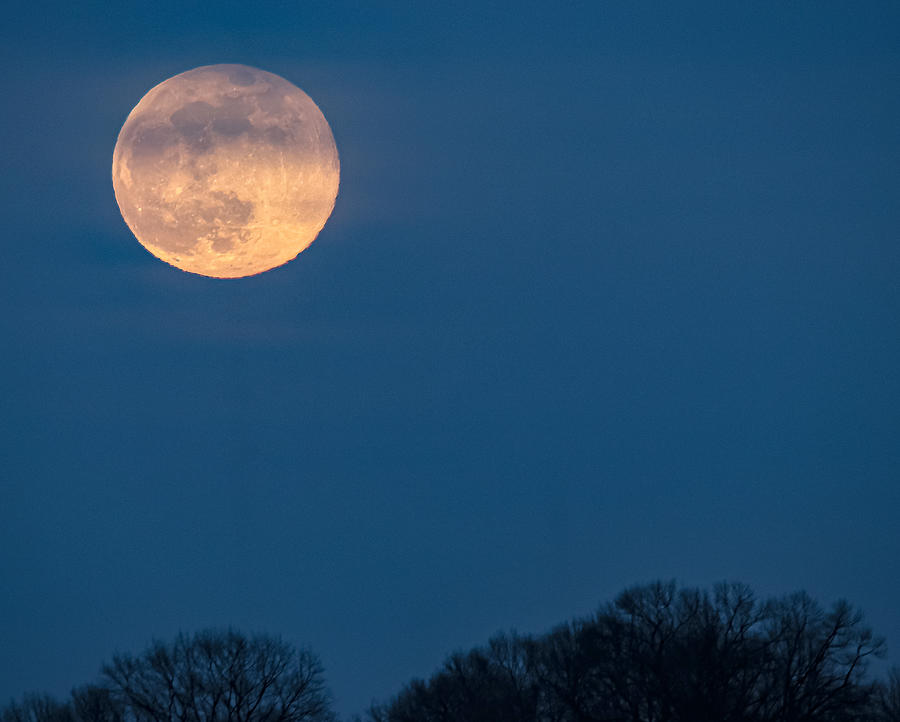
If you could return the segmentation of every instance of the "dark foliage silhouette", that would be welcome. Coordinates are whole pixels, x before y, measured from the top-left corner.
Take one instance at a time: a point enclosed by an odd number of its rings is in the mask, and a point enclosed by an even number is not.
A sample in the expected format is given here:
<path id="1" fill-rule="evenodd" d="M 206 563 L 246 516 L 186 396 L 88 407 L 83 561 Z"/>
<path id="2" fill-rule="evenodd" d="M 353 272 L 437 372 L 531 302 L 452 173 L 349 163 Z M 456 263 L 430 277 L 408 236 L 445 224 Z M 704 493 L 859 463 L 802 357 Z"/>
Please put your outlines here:
<path id="1" fill-rule="evenodd" d="M 882 722 L 900 722 L 900 667 L 896 667 L 891 670 L 885 683 L 879 684 L 877 708 Z"/>
<path id="2" fill-rule="evenodd" d="M 111 688 L 95 685 L 86 685 L 76 689 L 72 692 L 71 707 L 77 722 L 125 722 L 127 708 L 116 699 Z"/>
<path id="3" fill-rule="evenodd" d="M 892 687 L 867 680 L 867 660 L 883 653 L 883 645 L 862 622 L 861 614 L 844 601 L 825 611 L 805 593 L 759 603 L 747 587 L 737 584 L 720 584 L 711 593 L 694 589 L 677 589 L 673 582 L 631 588 L 591 617 L 567 623 L 538 638 L 499 635 L 484 648 L 454 655 L 427 681 L 413 680 L 389 704 L 373 707 L 368 714 L 372 722 L 456 722 L 484 720 L 538 722 L 814 722 L 890 719 L 892 694 L 900 693 L 896 679 Z"/>
<path id="4" fill-rule="evenodd" d="M 171 644 L 156 642 L 140 656 L 119 655 L 102 668 L 101 683 L 76 689 L 67 703 L 59 703 L 46 696 L 26 696 L 21 704 L 11 704 L 3 712 L 0 722 L 330 722 L 334 720 L 320 662 L 312 653 L 294 648 L 281 640 L 266 636 L 247 637 L 233 630 L 223 631 L 205 631 L 192 636 L 181 635 Z"/>
<path id="5" fill-rule="evenodd" d="M 863 622 L 862 613 L 843 600 L 825 609 L 804 592 L 761 602 L 742 584 L 719 584 L 709 591 L 660 582 L 628 589 L 592 615 L 565 623 L 540 636 L 498 634 L 482 647 L 452 654 L 428 680 L 413 680 L 384 705 L 375 705 L 366 713 L 369 722 L 900 722 L 900 667 L 878 681 L 868 673 L 870 659 L 884 655 L 884 645 Z M 0 710 L 0 722 L 335 722 L 318 658 L 268 635 L 248 637 L 230 629 L 179 636 L 172 644 L 155 643 L 139 655 L 119 655 L 103 666 L 98 682 L 76 688 L 64 703 L 46 695 L 30 694 Z"/>
<path id="6" fill-rule="evenodd" d="M 47 695 L 41 694 L 26 694 L 20 703 L 10 703 L 0 713 L 0 722 L 77 722 L 70 704 L 60 702 Z"/>
<path id="7" fill-rule="evenodd" d="M 318 722 L 332 719 L 322 677 L 322 667 L 312 653 L 297 650 L 280 640 L 263 636 L 248 638 L 234 631 L 223 633 L 205 632 L 189 637 L 180 635 L 172 645 L 156 643 L 139 657 L 118 656 L 102 670 L 113 700 L 124 711 L 127 722 L 195 722 L 199 721 L 246 722 Z"/>

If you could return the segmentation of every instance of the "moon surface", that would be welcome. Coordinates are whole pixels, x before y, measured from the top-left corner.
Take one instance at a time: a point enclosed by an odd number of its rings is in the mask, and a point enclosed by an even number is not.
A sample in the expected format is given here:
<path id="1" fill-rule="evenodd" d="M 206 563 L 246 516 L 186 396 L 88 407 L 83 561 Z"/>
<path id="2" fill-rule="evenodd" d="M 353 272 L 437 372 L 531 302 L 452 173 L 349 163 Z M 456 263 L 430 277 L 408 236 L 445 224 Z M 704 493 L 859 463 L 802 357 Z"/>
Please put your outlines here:
<path id="1" fill-rule="evenodd" d="M 307 94 L 278 75 L 244 65 L 210 65 L 183 72 L 153 87 L 133 109 L 120 132 L 113 155 L 112 173 L 115 196 L 125 221 L 143 246 L 158 258 L 185 271 L 220 278 L 236 278 L 260 273 L 288 262 L 311 244 L 332 212 L 339 187 L 339 158 L 331 130 L 321 111 Z"/>

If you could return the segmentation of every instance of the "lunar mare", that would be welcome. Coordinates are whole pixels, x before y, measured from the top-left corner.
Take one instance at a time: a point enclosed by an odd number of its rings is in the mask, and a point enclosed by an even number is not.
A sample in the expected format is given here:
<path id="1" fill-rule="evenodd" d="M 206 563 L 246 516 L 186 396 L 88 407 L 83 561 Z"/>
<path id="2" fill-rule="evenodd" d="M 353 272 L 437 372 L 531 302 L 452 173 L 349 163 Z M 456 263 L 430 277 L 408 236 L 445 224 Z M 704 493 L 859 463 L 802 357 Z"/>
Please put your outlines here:
<path id="1" fill-rule="evenodd" d="M 186 271 L 221 278 L 235 278 L 259 273 L 289 262 L 313 242 L 333 210 L 339 184 L 339 159 L 332 132 L 323 114 L 309 96 L 285 79 L 265 71 L 241 65 L 209 65 L 181 73 L 152 88 L 132 110 L 119 134 L 113 156 L 113 189 L 124 219 L 142 245 L 158 258 Z"/>

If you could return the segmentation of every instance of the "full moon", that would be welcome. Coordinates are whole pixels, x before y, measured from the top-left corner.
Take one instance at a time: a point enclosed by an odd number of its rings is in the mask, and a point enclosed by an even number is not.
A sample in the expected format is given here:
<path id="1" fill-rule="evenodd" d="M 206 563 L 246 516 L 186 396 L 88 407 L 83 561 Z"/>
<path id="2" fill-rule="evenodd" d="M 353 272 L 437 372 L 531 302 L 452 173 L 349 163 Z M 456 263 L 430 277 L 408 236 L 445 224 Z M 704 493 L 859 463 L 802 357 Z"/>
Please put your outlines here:
<path id="1" fill-rule="evenodd" d="M 308 95 L 285 79 L 265 71 L 241 65 L 209 65 L 178 74 L 152 88 L 132 110 L 120 132 L 114 149 L 112 170 L 114 193 L 123 218 L 141 244 L 158 258 L 185 271 L 218 278 L 236 278 L 260 273 L 290 261 L 313 242 L 333 210 L 339 184 L 339 159 L 332 132 L 322 112 Z"/>

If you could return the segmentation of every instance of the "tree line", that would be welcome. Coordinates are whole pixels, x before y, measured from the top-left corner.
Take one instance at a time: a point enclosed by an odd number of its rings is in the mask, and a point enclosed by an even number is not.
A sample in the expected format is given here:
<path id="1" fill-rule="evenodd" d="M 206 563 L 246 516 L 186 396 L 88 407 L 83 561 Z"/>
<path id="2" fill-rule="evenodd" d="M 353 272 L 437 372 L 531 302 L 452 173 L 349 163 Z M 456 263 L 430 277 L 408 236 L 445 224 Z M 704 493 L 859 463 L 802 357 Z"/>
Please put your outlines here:
<path id="1" fill-rule="evenodd" d="M 542 635 L 497 634 L 482 646 L 453 654 L 427 679 L 413 679 L 388 701 L 373 705 L 357 722 L 710 722 L 900 722 L 900 671 L 894 669 L 883 679 L 871 674 L 870 660 L 885 656 L 885 643 L 864 624 L 861 612 L 843 600 L 826 609 L 804 592 L 760 602 L 746 585 L 721 583 L 710 590 L 679 588 L 673 581 L 630 588 L 592 614 L 563 624 Z M 27 695 L 0 710 L 0 722 L 337 722 L 320 661 L 313 653 L 266 635 L 246 636 L 234 630 L 212 630 L 179 637 L 171 643 L 156 642 L 139 655 L 118 655 L 102 667 L 98 681 L 75 689 L 65 701 L 38 694 Z"/>

